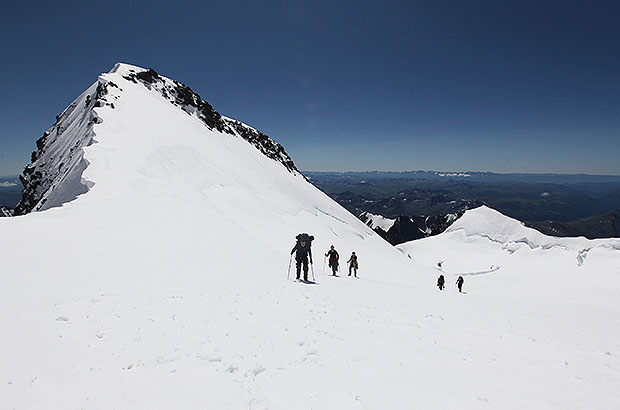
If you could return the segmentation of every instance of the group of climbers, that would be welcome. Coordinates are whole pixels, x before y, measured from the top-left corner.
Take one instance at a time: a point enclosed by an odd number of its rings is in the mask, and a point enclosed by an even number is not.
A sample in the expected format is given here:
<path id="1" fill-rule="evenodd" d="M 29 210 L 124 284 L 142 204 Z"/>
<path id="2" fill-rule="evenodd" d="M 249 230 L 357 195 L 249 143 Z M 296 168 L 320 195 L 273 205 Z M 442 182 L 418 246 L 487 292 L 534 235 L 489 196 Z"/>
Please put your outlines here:
<path id="1" fill-rule="evenodd" d="M 290 253 L 291 255 L 295 254 L 296 268 L 296 279 L 300 281 L 303 268 L 303 280 L 307 282 L 308 278 L 309 266 L 313 265 L 311 246 L 314 236 L 302 233 L 296 236 L 296 243 Z M 333 244 L 324 256 L 328 259 L 328 265 L 332 272 L 332 276 L 337 276 L 339 265 L 339 254 Z M 357 279 L 358 262 L 356 253 L 352 252 L 351 256 L 347 262 L 349 271 L 348 276 L 354 275 Z M 443 291 L 445 286 L 445 279 L 442 273 L 437 280 L 437 285 L 440 291 Z M 462 292 L 462 288 L 464 281 L 463 277 L 459 276 L 456 282 L 459 292 Z M 289 264 L 289 277 L 290 275 L 290 262 Z M 441 263 L 438 264 L 441 268 Z"/>
<path id="2" fill-rule="evenodd" d="M 437 281 L 437 285 L 440 291 L 444 291 L 443 290 L 445 286 L 445 279 L 443 275 L 444 274 L 440 275 Z M 464 278 L 461 276 L 459 276 L 455 284 L 457 285 L 459 292 L 463 293 L 462 292 L 462 287 L 464 282 Z"/>
<path id="3" fill-rule="evenodd" d="M 329 257 L 328 261 L 328 265 L 332 271 L 332 276 L 337 276 L 337 272 L 339 267 L 339 255 L 335 248 L 332 244 L 329 251 L 325 255 L 326 258 Z M 357 276 L 358 262 L 356 253 L 353 251 L 347 263 L 349 268 L 349 272 L 348 276 L 351 276 L 353 274 L 356 278 Z"/>
<path id="4" fill-rule="evenodd" d="M 296 276 L 297 280 L 301 280 L 301 273 L 303 268 L 303 280 L 308 281 L 309 266 L 313 265 L 311 246 L 314 236 L 302 233 L 296 236 L 296 243 L 290 253 L 291 255 L 295 254 L 296 268 Z M 325 254 L 325 258 L 329 257 L 329 267 L 331 268 L 333 276 L 337 276 L 337 272 L 339 267 L 339 255 L 334 246 L 332 244 L 329 251 Z M 349 276 L 353 275 L 357 277 L 358 264 L 356 252 L 352 252 L 351 256 L 347 262 L 349 269 Z M 290 274 L 290 263 L 289 265 L 289 276 Z"/>

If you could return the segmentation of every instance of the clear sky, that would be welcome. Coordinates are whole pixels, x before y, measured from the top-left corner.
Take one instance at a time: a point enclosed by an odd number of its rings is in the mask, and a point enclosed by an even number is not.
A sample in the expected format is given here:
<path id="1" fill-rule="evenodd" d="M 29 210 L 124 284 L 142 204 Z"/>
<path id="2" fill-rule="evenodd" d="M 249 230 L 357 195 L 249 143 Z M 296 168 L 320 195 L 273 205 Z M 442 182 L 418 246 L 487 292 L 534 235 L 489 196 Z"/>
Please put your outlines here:
<path id="1" fill-rule="evenodd" d="M 46 2 L 3 0 L 0 16 L 0 175 L 18 174 L 28 162 L 36 139 L 53 124 L 55 116 L 117 61 L 148 67 L 189 85 L 221 113 L 254 126 L 283 144 L 301 170 L 449 170 L 620 174 L 620 1 L 569 1 L 263 1 L 60 1 Z"/>

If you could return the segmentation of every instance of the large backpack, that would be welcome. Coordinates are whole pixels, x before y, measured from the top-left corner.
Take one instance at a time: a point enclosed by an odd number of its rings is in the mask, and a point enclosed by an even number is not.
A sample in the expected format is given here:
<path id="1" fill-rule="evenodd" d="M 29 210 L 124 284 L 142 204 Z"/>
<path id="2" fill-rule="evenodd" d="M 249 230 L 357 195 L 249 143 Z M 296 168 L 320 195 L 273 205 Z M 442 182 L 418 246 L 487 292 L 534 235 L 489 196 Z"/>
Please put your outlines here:
<path id="1" fill-rule="evenodd" d="M 314 236 L 310 235 L 306 233 L 301 233 L 296 236 L 297 242 L 297 244 L 301 244 L 299 243 L 303 240 L 307 243 L 309 248 L 310 248 L 313 240 L 314 240 Z"/>

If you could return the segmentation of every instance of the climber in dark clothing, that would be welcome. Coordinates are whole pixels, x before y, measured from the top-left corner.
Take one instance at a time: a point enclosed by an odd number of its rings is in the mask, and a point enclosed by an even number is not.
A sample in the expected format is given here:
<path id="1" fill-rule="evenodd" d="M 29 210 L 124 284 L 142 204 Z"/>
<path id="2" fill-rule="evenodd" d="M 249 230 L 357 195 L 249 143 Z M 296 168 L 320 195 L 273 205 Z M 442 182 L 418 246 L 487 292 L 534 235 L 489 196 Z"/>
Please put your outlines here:
<path id="1" fill-rule="evenodd" d="M 440 291 L 444 289 L 445 280 L 443 275 L 440 275 L 437 281 L 437 285 Z"/>
<path id="2" fill-rule="evenodd" d="M 458 287 L 459 292 L 462 292 L 462 288 L 464 280 L 462 276 L 459 276 L 456 282 L 456 283 Z"/>
<path id="3" fill-rule="evenodd" d="M 312 255 L 309 243 L 302 237 L 296 244 L 292 250 L 290 254 L 296 253 L 295 259 L 296 261 L 296 272 L 297 278 L 299 281 L 302 266 L 303 264 L 304 280 L 307 281 L 308 279 L 308 260 L 312 265 Z"/>
<path id="4" fill-rule="evenodd" d="M 329 256 L 329 266 L 332 270 L 332 275 L 335 276 L 337 272 L 339 264 L 339 255 L 337 251 L 335 250 L 334 245 L 331 245 L 330 249 L 325 255 L 326 257 Z"/>
<path id="5" fill-rule="evenodd" d="M 356 252 L 352 252 L 352 254 L 350 258 L 347 262 L 349 265 L 349 272 L 348 276 L 351 276 L 352 270 L 353 270 L 355 278 L 357 275 L 358 264 L 357 257 L 355 253 Z"/>

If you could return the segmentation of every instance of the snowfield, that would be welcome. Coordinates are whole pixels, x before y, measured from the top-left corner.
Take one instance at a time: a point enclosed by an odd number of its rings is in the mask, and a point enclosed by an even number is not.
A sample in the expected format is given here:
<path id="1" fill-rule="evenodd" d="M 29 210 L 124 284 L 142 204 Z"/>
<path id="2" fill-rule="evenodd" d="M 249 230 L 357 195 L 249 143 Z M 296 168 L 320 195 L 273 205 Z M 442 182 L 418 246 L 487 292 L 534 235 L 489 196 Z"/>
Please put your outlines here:
<path id="1" fill-rule="evenodd" d="M 95 143 L 83 148 L 82 186 L 58 184 L 55 197 L 77 198 L 60 206 L 14 218 L 0 218 L 2 258 L 0 312 L 0 409 L 63 409 L 512 409 L 620 409 L 620 240 L 555 239 L 543 236 L 486 207 L 467 212 L 445 234 L 393 247 L 298 174 L 266 156 L 243 138 L 210 129 L 199 119 L 171 104 L 157 91 L 123 78 L 138 66 L 120 65 L 99 79 L 117 84 L 106 98 L 115 104 L 94 108 L 99 121 L 91 126 Z M 287 280 L 291 248 L 297 232 L 313 233 L 315 285 Z M 333 243 L 345 262 L 353 250 L 359 255 L 359 278 L 339 277 L 324 276 L 325 253 Z M 449 287 L 442 293 L 435 287 L 440 261 Z M 452 286 L 458 275 L 465 276 L 464 295 Z"/>

